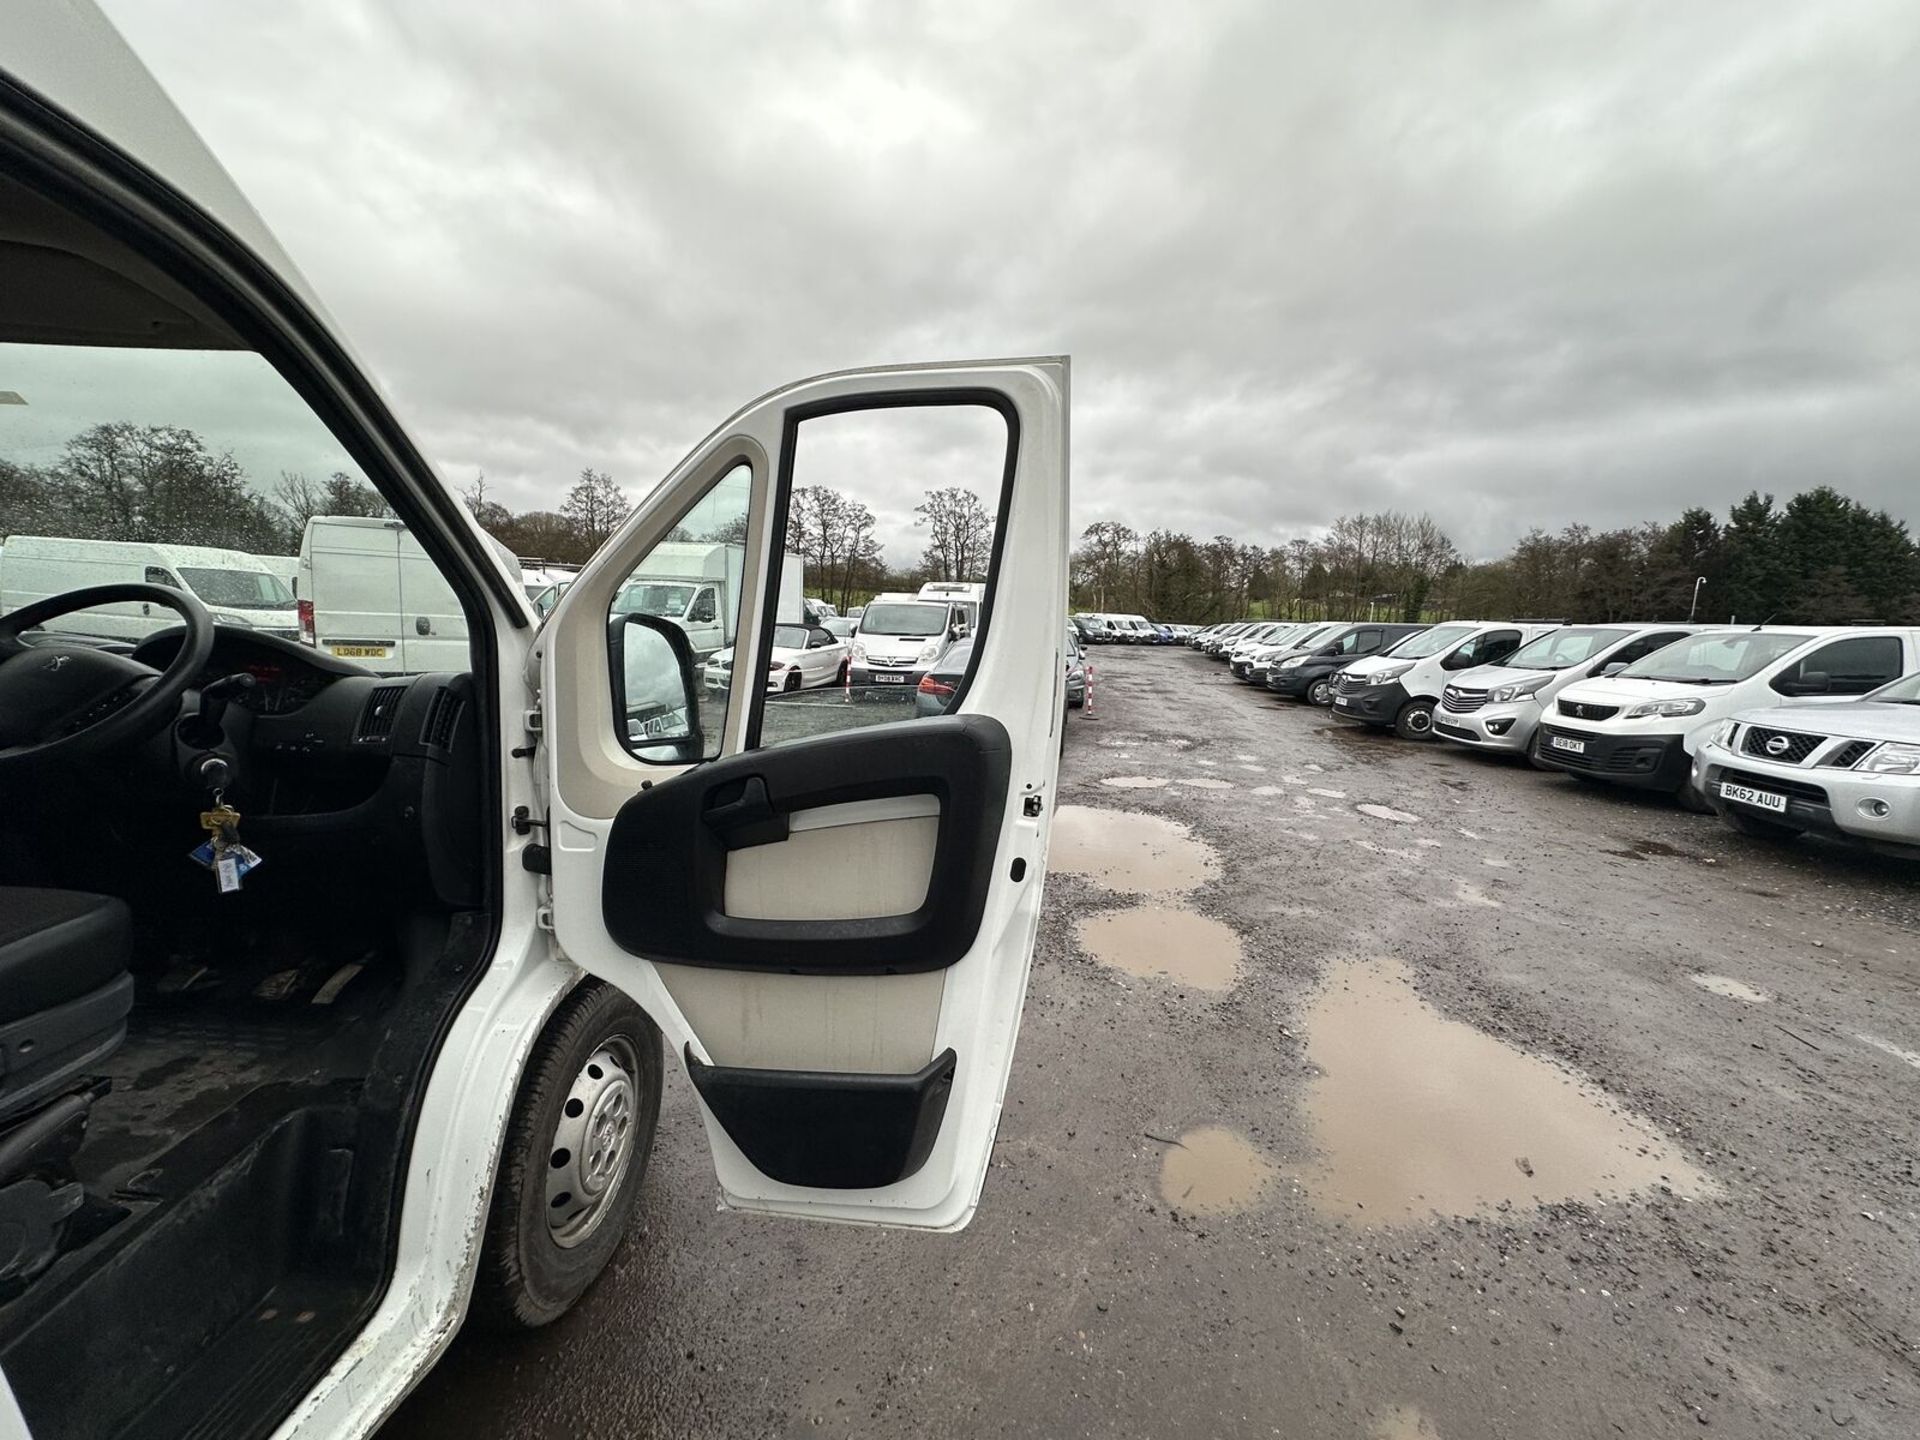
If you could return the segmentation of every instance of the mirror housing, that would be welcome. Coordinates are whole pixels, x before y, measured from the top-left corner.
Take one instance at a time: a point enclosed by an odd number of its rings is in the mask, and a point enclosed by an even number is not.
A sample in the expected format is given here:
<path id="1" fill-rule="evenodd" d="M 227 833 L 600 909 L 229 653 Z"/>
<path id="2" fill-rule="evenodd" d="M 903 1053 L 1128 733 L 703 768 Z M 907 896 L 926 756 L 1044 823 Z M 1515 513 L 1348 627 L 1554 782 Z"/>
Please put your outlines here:
<path id="1" fill-rule="evenodd" d="M 614 721 L 617 735 L 631 754 L 657 763 L 694 762 L 706 758 L 692 648 L 684 629 L 673 620 L 635 612 L 615 617 L 609 628 L 609 665 L 614 681 Z"/>
<path id="2" fill-rule="evenodd" d="M 1627 668 L 1628 662 L 1615 661 L 1604 665 L 1595 673 L 1601 678 L 1609 678 L 1619 674 Z"/>

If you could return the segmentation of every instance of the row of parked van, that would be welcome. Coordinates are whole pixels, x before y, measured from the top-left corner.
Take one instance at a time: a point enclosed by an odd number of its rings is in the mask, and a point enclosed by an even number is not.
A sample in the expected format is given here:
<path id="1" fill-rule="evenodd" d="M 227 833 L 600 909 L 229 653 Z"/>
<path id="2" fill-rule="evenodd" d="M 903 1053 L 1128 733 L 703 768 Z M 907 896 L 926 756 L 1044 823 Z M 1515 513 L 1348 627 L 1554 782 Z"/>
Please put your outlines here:
<path id="1" fill-rule="evenodd" d="M 1068 617 L 1080 644 L 1122 643 L 1127 644 L 1185 644 L 1200 627 L 1151 621 L 1140 615 L 1093 612 L 1079 612 Z"/>
<path id="2" fill-rule="evenodd" d="M 1206 627 L 1191 638 L 1194 649 L 1227 663 L 1236 678 L 1408 739 L 1514 754 L 1582 781 L 1668 793 L 1690 809 L 1715 812 L 1744 833 L 1777 839 L 1817 831 L 1896 853 L 1920 854 L 1920 629 L 1901 627 L 1712 626 L 1630 622 L 1575 626 L 1552 621 L 1452 621 L 1439 624 L 1255 621 Z"/>

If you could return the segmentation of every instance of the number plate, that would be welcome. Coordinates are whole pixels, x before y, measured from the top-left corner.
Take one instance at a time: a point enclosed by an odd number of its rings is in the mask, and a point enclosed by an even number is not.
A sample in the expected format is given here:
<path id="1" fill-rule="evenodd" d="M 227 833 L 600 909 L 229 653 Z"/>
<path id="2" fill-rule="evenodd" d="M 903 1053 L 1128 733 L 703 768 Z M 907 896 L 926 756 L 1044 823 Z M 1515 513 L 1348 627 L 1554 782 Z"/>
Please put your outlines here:
<path id="1" fill-rule="evenodd" d="M 904 684 L 907 678 L 905 674 L 897 673 L 875 672 L 871 678 L 875 683 L 884 684 Z"/>
<path id="2" fill-rule="evenodd" d="M 1348 697 L 1336 697 L 1334 701 L 1335 706 L 1344 708 L 1352 705 L 1352 700 Z"/>
<path id="3" fill-rule="evenodd" d="M 1587 747 L 1585 741 L 1562 736 L 1553 736 L 1548 738 L 1550 748 L 1556 749 L 1578 754 L 1584 754 Z"/>
<path id="4" fill-rule="evenodd" d="M 329 647 L 334 655 L 344 658 L 388 658 L 389 647 L 372 645 L 354 645 L 336 644 Z"/>
<path id="5" fill-rule="evenodd" d="M 1721 798 L 1778 813 L 1785 813 L 1788 805 L 1787 796 L 1755 789 L 1746 786 L 1722 782 L 1719 788 Z"/>

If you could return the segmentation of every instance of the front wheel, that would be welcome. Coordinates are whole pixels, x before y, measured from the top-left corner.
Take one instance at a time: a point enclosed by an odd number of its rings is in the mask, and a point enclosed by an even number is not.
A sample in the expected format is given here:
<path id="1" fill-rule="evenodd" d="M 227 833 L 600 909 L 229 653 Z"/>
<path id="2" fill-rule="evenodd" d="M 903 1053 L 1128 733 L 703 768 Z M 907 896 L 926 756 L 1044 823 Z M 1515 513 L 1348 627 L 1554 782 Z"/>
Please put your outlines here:
<path id="1" fill-rule="evenodd" d="M 1396 716 L 1393 727 L 1396 734 L 1403 740 L 1426 741 L 1432 739 L 1434 703 L 1430 700 L 1414 699 L 1404 704 Z"/>
<path id="2" fill-rule="evenodd" d="M 1329 679 L 1315 679 L 1309 686 L 1307 696 L 1310 703 L 1316 707 L 1327 708 L 1331 706 L 1333 697 L 1333 688 Z"/>
<path id="3" fill-rule="evenodd" d="M 471 1311 L 480 1324 L 498 1331 L 538 1328 L 562 1316 L 598 1277 L 624 1236 L 645 1174 L 657 1123 L 664 1071 L 660 1030 L 622 991 L 590 980 L 573 991 L 550 1019 L 529 1059 L 511 1115 L 492 1195 Z"/>
<path id="4" fill-rule="evenodd" d="M 803 678 L 800 670 L 795 667 L 788 675 L 783 685 L 784 693 L 793 693 L 798 691 L 802 688 Z"/>

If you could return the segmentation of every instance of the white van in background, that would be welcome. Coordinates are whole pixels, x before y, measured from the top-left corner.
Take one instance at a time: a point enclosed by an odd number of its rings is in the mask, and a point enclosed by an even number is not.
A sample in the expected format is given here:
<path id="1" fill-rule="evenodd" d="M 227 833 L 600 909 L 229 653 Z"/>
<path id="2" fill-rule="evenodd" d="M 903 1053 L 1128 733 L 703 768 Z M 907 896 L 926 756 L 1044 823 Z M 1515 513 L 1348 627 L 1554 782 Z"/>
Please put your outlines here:
<path id="1" fill-rule="evenodd" d="M 1561 691 L 1581 681 L 1615 673 L 1660 649 L 1709 627 L 1680 624 L 1645 625 L 1619 624 L 1562 627 L 1529 643 L 1503 661 L 1467 671 L 1448 681 L 1433 719 L 1433 732 L 1444 740 L 1473 747 L 1525 754 L 1533 750 L 1541 715 Z"/>
<path id="2" fill-rule="evenodd" d="M 468 625 L 452 591 L 405 525 L 397 519 L 350 516 L 313 516 L 302 535 L 297 587 L 299 637 L 303 642 L 379 673 L 402 673 L 466 669 L 470 665 Z M 515 574 L 519 563 L 507 556 Z"/>
<path id="3" fill-rule="evenodd" d="M 280 580 L 297 601 L 297 578 L 300 558 L 296 555 L 287 556 L 279 555 L 256 555 L 252 557 Z"/>
<path id="4" fill-rule="evenodd" d="M 853 686 L 898 687 L 908 693 L 961 635 L 966 621 L 964 608 L 948 601 L 923 599 L 919 594 L 895 593 L 878 595 L 865 607 L 853 638 L 850 653 L 849 683 Z"/>
<path id="5" fill-rule="evenodd" d="M 970 632 L 978 628 L 980 611 L 985 599 L 987 587 L 983 582 L 930 581 L 922 584 L 918 593 L 919 599 L 945 601 L 960 609 Z"/>
<path id="6" fill-rule="evenodd" d="M 1670 793 L 1689 809 L 1707 810 L 1708 799 L 1695 789 L 1692 773 L 1697 750 L 1727 717 L 1779 706 L 1819 704 L 1855 699 L 1920 668 L 1920 630 L 1903 627 L 1759 627 L 1710 631 L 1666 646 L 1611 677 L 1588 680 L 1564 688 L 1542 715 L 1537 760 L 1583 779 Z"/>
<path id="7" fill-rule="evenodd" d="M 154 584 L 191 592 L 205 604 L 217 623 L 257 630 L 292 640 L 299 634 L 293 593 L 260 557 L 222 548 L 138 542 L 12 535 L 0 547 L 0 613 L 7 613 L 30 603 L 76 589 L 119 583 Z M 173 611 L 136 601 L 79 612 L 50 621 L 47 628 L 135 642 L 179 622 Z"/>
<path id="8" fill-rule="evenodd" d="M 1391 727 L 1402 739 L 1425 741 L 1432 738 L 1434 712 L 1452 675 L 1478 667 L 1499 664 L 1525 644 L 1562 627 L 1556 622 L 1507 622 L 1459 621 L 1442 623 L 1412 635 L 1385 652 L 1355 662 L 1336 673 L 1332 714 L 1379 727 Z"/>

